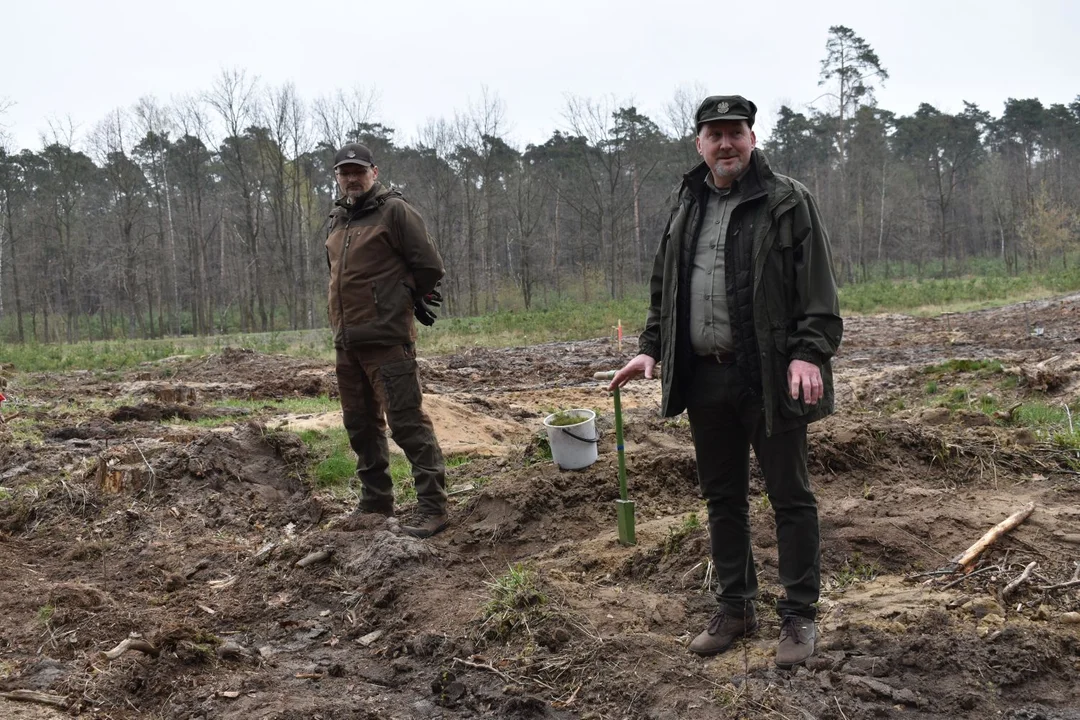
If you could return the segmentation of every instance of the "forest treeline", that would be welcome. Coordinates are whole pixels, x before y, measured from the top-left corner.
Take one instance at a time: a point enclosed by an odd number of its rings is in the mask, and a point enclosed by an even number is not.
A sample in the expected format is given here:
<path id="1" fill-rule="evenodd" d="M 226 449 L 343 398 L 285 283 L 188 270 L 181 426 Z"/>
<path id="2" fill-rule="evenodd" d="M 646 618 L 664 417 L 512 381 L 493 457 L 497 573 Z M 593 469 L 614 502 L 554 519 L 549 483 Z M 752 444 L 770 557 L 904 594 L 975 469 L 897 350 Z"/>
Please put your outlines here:
<path id="1" fill-rule="evenodd" d="M 695 164 L 693 114 L 706 88 L 680 88 L 658 117 L 612 98 L 567 98 L 563 123 L 545 142 L 516 148 L 508 138 L 505 108 L 497 95 L 487 92 L 451 117 L 430 120 L 406 143 L 399 129 L 379 122 L 376 95 L 363 87 L 308 101 L 290 84 L 268 87 L 243 70 L 228 70 L 204 93 L 163 104 L 149 97 L 111 113 L 85 135 L 53 126 L 40 150 L 16 149 L 0 142 L 0 340 L 19 342 L 249 332 L 325 326 L 325 220 L 335 198 L 333 150 L 353 140 L 373 148 L 383 182 L 394 183 L 422 213 L 447 265 L 444 311 L 460 315 L 498 311 L 510 292 L 524 308 L 568 297 L 584 302 L 636 290 L 646 280 L 680 175 Z M 923 104 L 908 116 L 878 106 L 874 91 L 888 81 L 888 70 L 869 44 L 848 27 L 833 26 L 821 62 L 820 87 L 807 88 L 807 105 L 781 108 L 768 137 L 757 137 L 775 170 L 798 178 L 817 195 L 832 238 L 837 274 L 843 284 L 893 275 L 948 276 L 964 272 L 973 259 L 994 258 L 1012 273 L 1067 264 L 1080 227 L 1080 96 L 1070 104 L 1045 104 L 1036 98 L 1005 98 L 999 114 L 966 102 L 957 113 Z"/>

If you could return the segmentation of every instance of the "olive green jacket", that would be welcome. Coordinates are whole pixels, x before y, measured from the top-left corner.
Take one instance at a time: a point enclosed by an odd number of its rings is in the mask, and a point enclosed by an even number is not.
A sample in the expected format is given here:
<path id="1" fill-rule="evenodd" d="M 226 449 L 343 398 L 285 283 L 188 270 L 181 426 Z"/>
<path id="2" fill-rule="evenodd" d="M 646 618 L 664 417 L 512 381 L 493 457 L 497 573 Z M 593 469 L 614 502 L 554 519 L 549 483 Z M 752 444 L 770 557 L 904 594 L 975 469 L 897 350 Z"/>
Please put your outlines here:
<path id="1" fill-rule="evenodd" d="M 326 246 L 329 270 L 328 311 L 336 348 L 343 348 L 366 344 L 389 345 L 409 343 L 415 340 L 414 303 L 416 298 L 431 292 L 444 274 L 443 263 L 419 213 L 402 198 L 401 193 L 376 183 L 371 190 L 351 205 L 340 199 L 330 215 Z"/>
<path id="2" fill-rule="evenodd" d="M 732 215 L 725 243 L 726 287 L 738 368 L 762 400 L 768 434 L 778 433 L 824 417 L 835 409 L 831 360 L 841 342 L 842 326 L 828 237 L 813 196 L 801 183 L 773 172 L 761 150 L 753 150 L 748 171 L 740 178 L 741 200 Z M 639 350 L 660 362 L 663 396 L 662 413 L 674 417 L 686 408 L 686 394 L 694 363 L 689 340 L 689 266 L 695 250 L 706 193 L 707 166 L 703 162 L 686 174 L 675 195 L 668 224 L 656 253 L 650 286 L 651 300 L 646 325 L 639 339 Z M 790 398 L 786 369 L 793 358 L 811 362 L 821 369 L 825 396 L 814 406 Z"/>

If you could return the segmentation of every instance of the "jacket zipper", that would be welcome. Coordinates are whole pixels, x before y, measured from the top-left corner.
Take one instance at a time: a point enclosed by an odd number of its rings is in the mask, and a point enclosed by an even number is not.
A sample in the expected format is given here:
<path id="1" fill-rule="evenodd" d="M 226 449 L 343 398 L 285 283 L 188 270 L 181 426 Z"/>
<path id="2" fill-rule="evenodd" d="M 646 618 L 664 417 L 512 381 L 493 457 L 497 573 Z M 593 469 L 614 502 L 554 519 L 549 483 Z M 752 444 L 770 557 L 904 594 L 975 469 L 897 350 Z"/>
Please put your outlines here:
<path id="1" fill-rule="evenodd" d="M 342 335 L 342 341 L 347 348 L 347 337 L 345 331 L 346 326 L 345 311 L 342 290 L 342 278 L 344 274 L 348 248 L 351 240 L 350 227 L 351 223 L 347 223 L 345 230 L 345 239 L 341 253 L 341 257 L 339 271 L 337 280 L 339 305 L 341 319 Z"/>

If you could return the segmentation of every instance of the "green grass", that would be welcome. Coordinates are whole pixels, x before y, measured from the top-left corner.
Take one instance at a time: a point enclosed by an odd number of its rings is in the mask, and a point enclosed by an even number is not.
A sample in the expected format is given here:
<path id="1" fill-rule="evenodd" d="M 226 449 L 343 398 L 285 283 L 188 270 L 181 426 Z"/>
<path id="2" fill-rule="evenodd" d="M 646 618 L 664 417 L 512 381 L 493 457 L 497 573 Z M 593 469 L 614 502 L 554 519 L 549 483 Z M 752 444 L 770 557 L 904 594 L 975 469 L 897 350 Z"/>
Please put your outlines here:
<path id="1" fill-rule="evenodd" d="M 944 312 L 958 312 L 1004 305 L 1051 296 L 1080 289 L 1080 268 L 1052 271 L 1040 274 L 1025 274 L 1012 276 L 982 267 L 982 274 L 953 278 L 878 280 L 862 283 L 844 285 L 839 292 L 842 313 L 865 314 L 888 312 L 904 312 L 919 315 L 932 315 Z"/>
<path id="2" fill-rule="evenodd" d="M 536 617 L 538 609 L 547 603 L 547 598 L 538 586 L 538 577 L 535 569 L 521 563 L 509 566 L 508 573 L 485 584 L 489 591 L 489 599 L 482 608 L 482 626 L 488 639 L 504 639 L 510 636 L 520 627 L 527 627 L 531 619 Z"/>
<path id="3" fill-rule="evenodd" d="M 958 406 L 967 405 L 969 400 L 970 394 L 967 388 L 961 386 L 950 388 L 948 396 L 949 403 Z"/>
<path id="4" fill-rule="evenodd" d="M 49 603 L 40 607 L 36 615 L 36 620 L 39 625 L 46 626 L 47 627 L 55 612 L 55 607 Z"/>
<path id="5" fill-rule="evenodd" d="M 951 359 L 939 364 L 927 366 L 921 370 L 922 374 L 938 375 L 953 374 L 965 372 L 970 373 L 975 373 L 980 376 L 986 376 L 1004 373 L 1004 367 L 999 360 Z"/>
<path id="6" fill-rule="evenodd" d="M 876 563 L 864 561 L 859 553 L 855 553 L 852 557 L 845 559 L 843 565 L 830 575 L 827 584 L 828 590 L 840 591 L 859 583 L 871 581 L 877 577 L 879 570 Z"/>
<path id="7" fill-rule="evenodd" d="M 1026 402 L 1018 409 L 1016 424 L 1040 430 L 1069 430 L 1069 415 L 1063 406 L 1037 402 Z M 1074 418 L 1073 423 L 1075 430 L 1078 420 L 1077 413 L 1080 408 L 1070 407 L 1070 412 Z"/>
<path id="8" fill-rule="evenodd" d="M 341 426 L 322 430 L 307 430 L 299 432 L 299 437 L 308 447 L 314 459 L 309 478 L 316 487 L 342 493 L 357 486 L 359 482 L 355 475 L 357 459 L 349 444 L 347 431 Z M 391 451 L 389 469 L 394 488 L 395 504 L 401 504 L 417 500 L 412 476 L 411 465 L 403 454 Z M 467 464 L 471 459 L 468 455 L 452 454 L 445 457 L 446 468 Z"/>

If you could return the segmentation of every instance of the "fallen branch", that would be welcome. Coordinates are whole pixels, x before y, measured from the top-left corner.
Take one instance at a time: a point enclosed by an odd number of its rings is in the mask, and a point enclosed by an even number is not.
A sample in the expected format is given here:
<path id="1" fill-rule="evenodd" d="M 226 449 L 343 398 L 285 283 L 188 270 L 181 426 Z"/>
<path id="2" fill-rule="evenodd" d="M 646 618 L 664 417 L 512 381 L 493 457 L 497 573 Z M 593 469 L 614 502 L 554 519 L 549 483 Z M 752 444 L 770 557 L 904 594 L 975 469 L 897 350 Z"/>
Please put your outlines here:
<path id="1" fill-rule="evenodd" d="M 975 543 L 953 560 L 952 564 L 960 571 L 972 563 L 978 556 L 1005 534 L 1017 527 L 1031 515 L 1036 505 L 1032 502 L 1019 511 L 1010 516 L 986 533 Z"/>
<path id="2" fill-rule="evenodd" d="M 156 485 L 156 472 L 149 462 L 134 438 L 132 438 L 132 442 L 150 473 L 149 494 L 153 496 Z"/>
<path id="3" fill-rule="evenodd" d="M 516 683 L 517 681 L 509 675 L 501 671 L 489 664 L 477 663 L 472 662 L 459 658 L 454 658 L 452 663 L 459 663 L 468 667 L 486 670 L 494 673 L 506 681 L 512 683 Z"/>
<path id="4" fill-rule="evenodd" d="M 978 575 L 995 570 L 1000 571 L 1003 569 L 995 565 L 990 565 L 961 576 L 961 577 L 952 581 L 941 587 L 942 590 L 949 589 L 966 581 Z M 933 581 L 927 581 L 927 583 L 932 582 Z"/>
<path id="5" fill-rule="evenodd" d="M 565 708 L 573 704 L 579 692 L 583 685 L 579 684 L 574 689 L 572 693 L 568 699 L 564 701 L 558 700 L 553 702 L 552 705 L 558 708 Z"/>
<path id="6" fill-rule="evenodd" d="M 1080 586 L 1080 579 L 1075 579 L 1063 583 L 1040 586 L 1037 587 L 1038 590 L 1052 590 L 1075 587 Z"/>
<path id="7" fill-rule="evenodd" d="M 113 660 L 118 658 L 129 650 L 136 650 L 149 655 L 155 658 L 159 656 L 160 651 L 147 641 L 137 638 L 128 638 L 120 642 L 114 649 L 100 653 L 108 660 Z"/>
<path id="8" fill-rule="evenodd" d="M 1037 565 L 1037 561 L 1032 561 L 1027 565 L 1022 573 L 1015 579 L 1006 585 L 1002 591 L 1002 598 L 1005 599 L 1023 583 L 1028 580 Z"/>
<path id="9" fill-rule="evenodd" d="M 30 702 L 48 705 L 64 709 L 67 709 L 70 703 L 66 697 L 59 696 L 28 690 L 15 690 L 7 692 L 0 692 L 0 698 L 15 701 Z"/>

